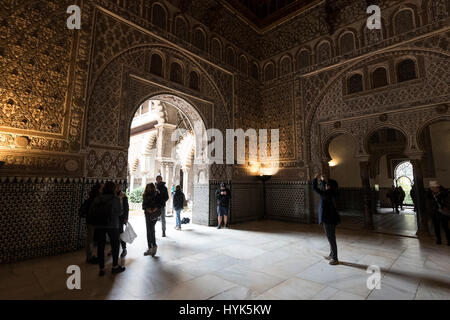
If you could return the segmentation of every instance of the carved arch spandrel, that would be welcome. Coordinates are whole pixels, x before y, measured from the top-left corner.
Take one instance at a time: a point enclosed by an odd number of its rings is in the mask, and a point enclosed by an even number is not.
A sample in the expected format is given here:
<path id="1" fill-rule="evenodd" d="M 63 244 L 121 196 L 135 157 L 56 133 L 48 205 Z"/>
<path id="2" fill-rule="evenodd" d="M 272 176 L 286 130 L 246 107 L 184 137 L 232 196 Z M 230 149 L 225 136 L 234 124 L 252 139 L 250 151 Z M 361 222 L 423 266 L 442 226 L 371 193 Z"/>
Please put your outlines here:
<path id="1" fill-rule="evenodd" d="M 317 110 L 321 109 L 324 97 L 331 92 L 332 86 L 339 82 L 350 71 L 362 65 L 366 65 L 372 61 L 381 57 L 400 56 L 413 54 L 417 56 L 423 56 L 426 64 L 430 67 L 448 59 L 448 53 L 438 52 L 431 49 L 413 49 L 409 50 L 394 50 L 377 55 L 360 61 L 341 69 L 339 73 L 335 76 L 330 77 L 324 86 L 320 88 L 314 88 L 317 92 L 313 91 L 309 93 L 314 102 L 305 101 L 306 108 L 305 137 L 305 151 L 307 159 L 307 163 L 311 163 L 309 167 L 320 164 L 322 152 L 320 148 L 321 144 L 321 132 L 324 128 L 319 128 L 318 121 L 323 121 L 317 114 Z M 394 115 L 388 120 L 395 126 L 400 126 L 408 139 L 408 147 L 411 152 L 418 149 L 417 142 L 415 136 L 420 121 L 425 116 L 423 113 L 433 113 L 433 109 L 429 107 L 425 107 L 420 116 L 418 111 L 411 111 L 406 119 L 405 113 Z M 371 127 L 364 121 L 356 121 L 352 123 L 352 130 L 361 130 L 358 136 L 358 143 L 361 154 L 366 153 L 364 148 L 365 130 Z M 428 97 L 436 97 L 432 103 L 437 104 L 448 101 L 448 95 L 437 94 L 433 94 L 429 92 Z M 377 111 L 367 110 L 366 113 L 375 115 L 371 121 L 380 123 L 380 115 L 383 111 L 383 106 L 380 106 Z M 397 109 L 401 107 L 406 109 L 410 109 L 412 101 L 410 97 L 405 97 L 403 105 L 396 105 Z M 350 117 L 343 112 L 339 112 L 336 121 Z M 410 86 L 418 85 L 418 82 L 413 82 L 407 86 L 397 88 L 401 90 Z M 416 106 L 424 105 L 425 106 L 430 102 L 425 99 Z M 366 94 L 362 93 L 361 97 L 356 97 L 355 100 L 362 99 L 366 96 L 370 96 L 370 93 Z M 423 88 L 429 88 L 426 84 L 427 78 L 422 83 Z M 391 105 L 385 105 L 386 112 L 390 110 Z M 325 110 L 331 106 L 324 105 Z M 336 97 L 340 97 L 339 92 Z M 314 81 L 319 84 L 321 82 Z"/>
<path id="2" fill-rule="evenodd" d="M 138 70 L 143 63 L 148 51 L 156 47 L 167 56 L 174 56 L 185 64 L 194 66 L 199 72 L 201 77 L 206 80 L 203 82 L 208 85 L 208 92 L 210 100 L 214 101 L 215 107 L 220 117 L 214 122 L 218 129 L 223 129 L 230 128 L 230 109 L 232 102 L 230 97 L 226 100 L 217 83 L 213 77 L 205 69 L 203 65 L 172 48 L 162 45 L 151 45 L 132 48 L 117 57 L 105 68 L 100 76 L 95 83 L 88 101 L 88 107 L 87 132 L 85 141 L 87 145 L 92 144 L 110 146 L 116 146 L 120 145 L 118 137 L 123 131 L 118 132 L 113 129 L 119 127 L 119 123 L 123 123 L 126 119 L 116 111 L 123 110 L 123 99 L 127 95 L 126 84 L 128 80 L 123 74 L 124 67 Z M 180 91 L 185 92 L 189 88 L 171 83 L 167 85 L 173 87 Z M 218 81 L 224 80 L 223 78 Z"/>

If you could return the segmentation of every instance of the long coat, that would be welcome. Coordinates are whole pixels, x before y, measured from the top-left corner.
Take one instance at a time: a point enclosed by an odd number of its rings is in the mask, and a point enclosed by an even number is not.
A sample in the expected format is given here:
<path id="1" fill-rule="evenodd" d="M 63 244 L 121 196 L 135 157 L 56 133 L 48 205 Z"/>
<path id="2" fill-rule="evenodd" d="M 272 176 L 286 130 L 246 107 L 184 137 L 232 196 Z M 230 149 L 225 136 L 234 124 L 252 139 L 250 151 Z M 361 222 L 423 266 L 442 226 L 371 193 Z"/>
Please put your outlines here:
<path id="1" fill-rule="evenodd" d="M 337 211 L 335 203 L 335 198 L 337 195 L 337 189 L 333 188 L 326 190 L 319 188 L 319 184 L 318 179 L 313 179 L 313 190 L 320 195 L 319 210 L 319 224 L 323 224 L 321 223 L 336 225 L 340 223 L 340 217 Z"/>
<path id="2" fill-rule="evenodd" d="M 89 221 L 94 224 L 97 229 L 106 229 L 110 228 L 119 229 L 120 227 L 120 217 L 123 213 L 122 205 L 119 198 L 114 195 L 106 194 L 102 194 L 97 197 L 94 201 L 90 209 L 89 214 Z"/>

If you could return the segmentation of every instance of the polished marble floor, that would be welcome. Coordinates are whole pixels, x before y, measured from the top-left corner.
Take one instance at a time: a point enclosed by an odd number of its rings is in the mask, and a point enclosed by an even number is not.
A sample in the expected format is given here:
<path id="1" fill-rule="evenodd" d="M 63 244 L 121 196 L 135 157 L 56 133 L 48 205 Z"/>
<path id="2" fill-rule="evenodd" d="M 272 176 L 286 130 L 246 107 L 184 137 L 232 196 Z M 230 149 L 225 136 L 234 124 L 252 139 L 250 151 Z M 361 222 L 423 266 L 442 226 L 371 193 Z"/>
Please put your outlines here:
<path id="1" fill-rule="evenodd" d="M 374 231 L 376 232 L 395 235 L 399 235 L 412 237 L 416 237 L 417 229 L 417 225 L 416 216 L 412 209 L 405 207 L 399 214 L 393 213 L 392 209 L 388 208 L 378 208 L 377 213 L 373 215 L 373 221 Z M 345 211 L 341 213 L 342 223 L 342 227 L 353 230 L 364 230 L 364 212 L 358 211 Z"/>
<path id="2" fill-rule="evenodd" d="M 83 251 L 7 265 L 0 265 L 0 299 L 226 299 L 268 299 L 450 299 L 450 246 L 436 246 L 431 239 L 420 239 L 338 228 L 338 243 L 341 265 L 331 267 L 324 258 L 328 253 L 328 244 L 320 227 L 273 221 L 250 222 L 221 230 L 190 224 L 181 232 L 173 230 L 173 218 L 169 219 L 168 237 L 162 240 L 159 222 L 157 228 L 159 249 L 156 258 L 142 256 L 146 247 L 144 217 L 134 216 L 131 222 L 139 236 L 129 248 L 129 254 L 122 262 L 127 268 L 125 273 L 113 276 L 109 269 L 105 278 L 98 277 L 98 267 L 85 264 Z M 78 265 L 81 269 L 81 290 L 68 290 L 66 286 L 67 277 L 66 270 L 69 265 Z M 367 282 L 370 275 L 366 269 L 373 264 L 381 269 L 381 289 L 368 289 Z"/>

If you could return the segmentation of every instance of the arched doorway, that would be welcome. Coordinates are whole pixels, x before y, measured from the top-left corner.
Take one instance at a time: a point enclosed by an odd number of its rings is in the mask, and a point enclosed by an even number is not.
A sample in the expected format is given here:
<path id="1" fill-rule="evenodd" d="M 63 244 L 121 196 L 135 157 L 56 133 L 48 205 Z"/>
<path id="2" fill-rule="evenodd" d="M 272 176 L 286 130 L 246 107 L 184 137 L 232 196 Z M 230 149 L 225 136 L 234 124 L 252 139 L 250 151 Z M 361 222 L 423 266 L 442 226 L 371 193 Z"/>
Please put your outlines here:
<path id="1" fill-rule="evenodd" d="M 369 169 L 372 204 L 373 220 L 374 226 L 376 230 L 389 232 L 411 236 L 415 235 L 417 231 L 417 223 L 413 208 L 413 204 L 410 193 L 414 180 L 413 166 L 408 157 L 405 153 L 408 146 L 407 136 L 399 129 L 392 127 L 382 127 L 370 132 L 366 141 L 366 149 L 370 155 L 369 162 Z M 395 204 L 398 203 L 398 212 Z M 404 193 L 402 196 L 402 189 Z"/>
<path id="2" fill-rule="evenodd" d="M 354 138 L 349 133 L 338 133 L 329 137 L 328 141 L 325 145 L 324 153 L 328 162 L 328 174 L 330 178 L 337 181 L 339 185 L 339 195 L 337 205 L 344 222 L 356 223 L 352 220 L 358 221 L 363 219 L 364 206 L 362 192 L 362 185 L 360 173 L 359 162 L 355 156 L 356 152 L 356 147 Z"/>
<path id="3" fill-rule="evenodd" d="M 405 193 L 405 196 L 403 204 L 410 206 L 414 205 L 411 195 L 411 190 L 414 183 L 413 167 L 410 161 L 405 161 L 400 163 L 395 167 L 394 172 L 394 182 L 397 187 L 401 187 Z"/>
<path id="4" fill-rule="evenodd" d="M 195 203 L 195 178 L 201 171 L 205 178 L 201 181 L 207 184 L 209 180 L 208 175 L 209 171 L 208 164 L 202 161 L 202 152 L 207 144 L 206 135 L 206 127 L 200 115 L 193 105 L 185 100 L 174 95 L 165 94 L 152 96 L 144 101 L 137 109 L 130 126 L 130 140 L 128 156 L 129 174 L 128 178 L 129 184 L 128 192 L 131 200 L 136 201 L 132 206 L 140 211 L 140 199 L 146 185 L 151 182 L 155 182 L 157 176 L 161 175 L 169 192 L 169 198 L 166 209 L 166 215 L 170 217 L 172 213 L 172 193 L 176 186 L 180 185 L 186 197 L 187 205 L 184 215 L 195 222 L 196 218 L 192 214 Z M 134 163 L 139 163 L 139 170 L 135 170 Z"/>
<path id="5" fill-rule="evenodd" d="M 442 117 L 430 121 L 423 125 L 419 131 L 417 139 L 421 150 L 423 150 L 422 163 L 425 189 L 427 188 L 430 180 L 438 180 L 444 187 L 450 187 L 450 172 L 448 164 L 450 161 L 450 146 L 448 142 L 450 139 L 450 117 Z"/>

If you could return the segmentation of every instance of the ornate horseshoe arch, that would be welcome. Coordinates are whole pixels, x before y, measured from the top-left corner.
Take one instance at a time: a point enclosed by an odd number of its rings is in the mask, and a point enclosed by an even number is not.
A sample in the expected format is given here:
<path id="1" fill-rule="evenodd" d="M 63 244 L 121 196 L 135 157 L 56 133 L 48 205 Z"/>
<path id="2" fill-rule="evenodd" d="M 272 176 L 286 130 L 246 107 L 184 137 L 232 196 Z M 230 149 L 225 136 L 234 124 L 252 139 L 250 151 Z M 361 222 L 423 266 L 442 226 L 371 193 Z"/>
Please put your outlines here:
<path id="1" fill-rule="evenodd" d="M 389 57 L 396 56 L 407 56 L 412 54 L 425 56 L 429 56 L 448 59 L 448 54 L 438 51 L 427 49 L 415 48 L 413 49 L 396 49 L 381 53 L 377 55 L 354 63 L 348 66 L 329 81 L 320 91 L 306 117 L 305 130 L 305 143 L 306 159 L 313 169 L 317 166 L 322 162 L 324 154 L 324 140 L 339 128 L 339 130 L 347 130 L 357 140 L 357 152 L 363 155 L 367 154 L 366 145 L 366 141 L 371 131 L 383 127 L 391 127 L 399 130 L 404 134 L 407 139 L 407 150 L 412 152 L 419 150 L 417 139 L 417 135 L 424 120 L 434 117 L 434 108 L 428 108 L 420 110 L 408 110 L 408 118 L 406 119 L 405 114 L 400 112 L 387 115 L 382 113 L 383 109 L 358 117 L 364 120 L 357 120 L 351 121 L 346 119 L 333 121 L 331 120 L 324 123 L 319 123 L 318 111 L 323 103 L 326 96 L 334 86 L 338 86 L 347 73 L 355 69 L 383 56 Z M 345 118 L 344 112 L 340 112 L 341 118 Z"/>
<path id="2" fill-rule="evenodd" d="M 91 94 L 88 100 L 88 105 L 85 136 L 83 140 L 89 153 L 88 166 L 88 176 L 97 176 L 101 173 L 101 169 L 94 173 L 105 152 L 109 154 L 121 154 L 122 159 L 126 157 L 129 140 L 129 128 L 134 113 L 141 103 L 150 97 L 157 96 L 173 104 L 180 103 L 181 108 L 191 121 L 201 121 L 207 129 L 215 127 L 223 132 L 231 127 L 230 114 L 232 100 L 227 103 L 217 84 L 203 66 L 175 49 L 159 45 L 142 45 L 127 50 L 119 54 L 106 65 L 95 78 L 90 90 Z M 195 91 L 184 86 L 154 75 L 142 69 L 152 52 L 156 47 L 159 52 L 163 51 L 167 57 L 176 57 L 187 66 L 194 66 L 199 72 L 204 88 L 201 92 Z M 124 178 L 126 169 L 122 166 L 115 174 Z M 219 173 L 215 173 L 214 176 L 223 177 L 226 170 L 222 168 Z M 99 155 L 93 155 L 96 150 L 102 150 Z M 219 78 L 216 73 L 213 78 Z M 108 177 L 114 173 L 108 173 Z"/>

